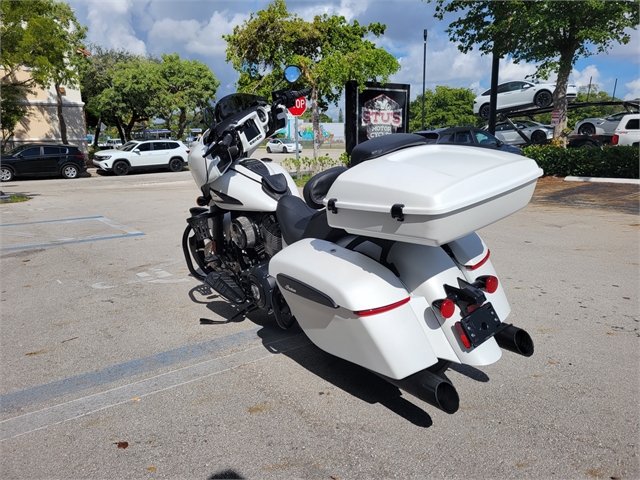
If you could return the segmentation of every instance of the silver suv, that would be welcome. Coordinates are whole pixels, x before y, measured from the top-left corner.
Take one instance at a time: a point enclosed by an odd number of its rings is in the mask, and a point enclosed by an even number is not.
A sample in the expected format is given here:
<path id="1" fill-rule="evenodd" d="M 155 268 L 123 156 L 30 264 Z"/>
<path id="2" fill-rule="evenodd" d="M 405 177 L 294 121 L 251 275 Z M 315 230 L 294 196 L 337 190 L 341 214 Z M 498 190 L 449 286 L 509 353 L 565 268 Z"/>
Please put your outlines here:
<path id="1" fill-rule="evenodd" d="M 157 140 L 134 140 L 128 142 L 118 149 L 104 150 L 96 153 L 92 164 L 101 171 L 112 172 L 117 175 L 126 175 L 132 170 L 158 168 L 167 168 L 171 171 L 176 172 L 183 170 L 189 150 L 181 141 L 161 139 Z"/>

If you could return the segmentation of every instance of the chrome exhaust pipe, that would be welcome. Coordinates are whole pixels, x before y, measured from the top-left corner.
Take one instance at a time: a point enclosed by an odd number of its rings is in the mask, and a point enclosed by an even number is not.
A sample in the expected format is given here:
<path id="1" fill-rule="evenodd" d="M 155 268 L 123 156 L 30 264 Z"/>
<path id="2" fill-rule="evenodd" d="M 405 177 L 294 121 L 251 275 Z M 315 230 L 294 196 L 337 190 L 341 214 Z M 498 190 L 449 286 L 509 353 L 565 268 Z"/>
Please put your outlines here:
<path id="1" fill-rule="evenodd" d="M 388 382 L 405 391 L 415 396 L 425 402 L 449 414 L 455 413 L 459 408 L 459 397 L 455 388 L 448 380 L 425 369 L 400 380 L 393 379 L 378 373 L 373 372 Z"/>
<path id="2" fill-rule="evenodd" d="M 499 346 L 503 349 L 528 357 L 532 356 L 534 352 L 534 343 L 530 336 L 526 331 L 512 325 L 510 325 L 497 333 L 494 337 Z"/>

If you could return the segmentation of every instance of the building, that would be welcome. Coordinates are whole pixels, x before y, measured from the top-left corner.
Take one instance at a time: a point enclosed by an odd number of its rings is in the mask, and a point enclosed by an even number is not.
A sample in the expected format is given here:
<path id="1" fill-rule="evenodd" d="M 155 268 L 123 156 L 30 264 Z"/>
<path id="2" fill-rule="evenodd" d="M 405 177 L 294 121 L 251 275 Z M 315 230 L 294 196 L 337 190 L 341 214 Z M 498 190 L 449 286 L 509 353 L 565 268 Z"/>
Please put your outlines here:
<path id="1" fill-rule="evenodd" d="M 21 102 L 27 104 L 30 115 L 26 115 L 16 126 L 13 136 L 7 144 L 7 149 L 26 143 L 37 142 L 61 143 L 60 125 L 57 113 L 57 96 L 53 86 L 46 89 L 34 86 L 31 93 Z M 77 146 L 86 154 L 88 153 L 88 141 L 85 124 L 84 105 L 81 98 L 81 94 L 78 88 L 61 87 L 63 106 L 63 113 L 67 129 L 67 135 L 68 143 Z M 30 73 L 26 70 L 18 70 L 15 75 L 17 81 L 28 80 Z"/>

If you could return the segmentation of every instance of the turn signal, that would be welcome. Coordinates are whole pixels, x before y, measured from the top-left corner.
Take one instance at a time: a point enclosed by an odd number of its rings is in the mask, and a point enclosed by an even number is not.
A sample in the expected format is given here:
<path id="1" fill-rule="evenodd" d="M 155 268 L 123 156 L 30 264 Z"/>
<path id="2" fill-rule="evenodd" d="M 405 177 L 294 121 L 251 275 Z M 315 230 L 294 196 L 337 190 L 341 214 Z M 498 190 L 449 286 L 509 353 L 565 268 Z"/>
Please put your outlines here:
<path id="1" fill-rule="evenodd" d="M 499 282 L 497 277 L 493 276 L 487 276 L 485 280 L 485 289 L 487 293 L 491 294 L 495 293 L 498 288 Z"/>
<path id="2" fill-rule="evenodd" d="M 455 312 L 455 303 L 450 299 L 446 299 L 441 302 L 439 307 L 440 309 L 440 314 L 441 314 L 443 318 L 447 319 L 452 317 Z"/>
<path id="3" fill-rule="evenodd" d="M 407 298 L 395 303 L 377 308 L 366 310 L 358 311 L 354 311 L 355 315 L 362 317 L 366 316 L 370 316 L 386 312 L 392 310 L 405 304 L 410 301 L 410 297 Z"/>
<path id="4" fill-rule="evenodd" d="M 490 254 L 490 250 L 487 250 L 487 253 L 485 257 L 478 263 L 474 265 L 471 265 L 465 266 L 466 269 L 471 270 L 475 270 L 482 266 L 483 265 L 489 260 Z"/>
<path id="5" fill-rule="evenodd" d="M 198 198 L 197 196 L 196 203 L 197 205 L 203 207 L 208 205 L 209 201 L 203 196 L 199 196 Z"/>

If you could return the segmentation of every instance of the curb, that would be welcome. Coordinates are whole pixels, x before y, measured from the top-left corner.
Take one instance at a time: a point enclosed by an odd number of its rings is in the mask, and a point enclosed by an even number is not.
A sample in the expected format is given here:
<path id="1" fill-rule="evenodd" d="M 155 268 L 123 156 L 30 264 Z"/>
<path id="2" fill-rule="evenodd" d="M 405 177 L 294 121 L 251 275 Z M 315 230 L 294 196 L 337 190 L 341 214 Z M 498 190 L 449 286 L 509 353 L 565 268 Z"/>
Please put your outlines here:
<path id="1" fill-rule="evenodd" d="M 627 184 L 631 184 L 640 185 L 640 179 L 611 178 L 587 177 L 582 177 L 568 176 L 564 178 L 564 181 L 575 182 L 591 182 L 608 183 Z"/>

